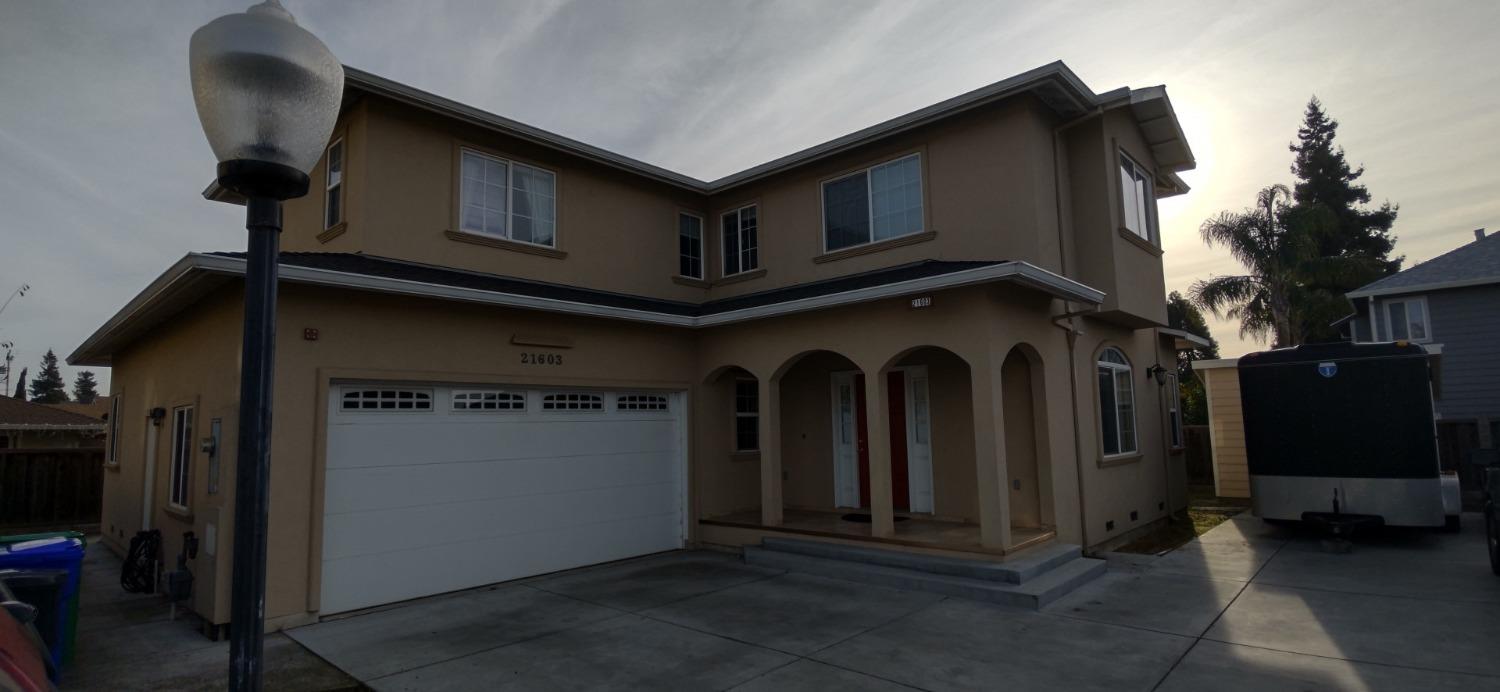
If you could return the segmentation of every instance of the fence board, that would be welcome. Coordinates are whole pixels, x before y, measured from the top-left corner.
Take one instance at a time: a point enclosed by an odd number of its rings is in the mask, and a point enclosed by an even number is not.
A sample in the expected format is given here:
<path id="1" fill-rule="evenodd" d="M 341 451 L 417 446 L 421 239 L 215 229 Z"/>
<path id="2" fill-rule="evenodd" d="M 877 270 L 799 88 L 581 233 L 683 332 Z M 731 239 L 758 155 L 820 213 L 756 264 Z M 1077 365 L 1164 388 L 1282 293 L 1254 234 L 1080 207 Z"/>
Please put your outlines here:
<path id="1" fill-rule="evenodd" d="M 98 523 L 101 510 L 103 470 L 103 449 L 0 449 L 0 526 L 68 525 Z"/>

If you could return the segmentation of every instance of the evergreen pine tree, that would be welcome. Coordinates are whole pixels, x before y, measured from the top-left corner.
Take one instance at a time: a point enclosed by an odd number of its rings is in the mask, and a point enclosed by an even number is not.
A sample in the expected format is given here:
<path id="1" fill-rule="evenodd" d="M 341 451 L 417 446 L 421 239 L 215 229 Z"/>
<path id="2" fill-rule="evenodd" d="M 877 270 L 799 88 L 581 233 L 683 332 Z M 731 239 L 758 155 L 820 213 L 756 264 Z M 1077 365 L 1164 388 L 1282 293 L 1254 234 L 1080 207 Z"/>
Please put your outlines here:
<path id="1" fill-rule="evenodd" d="M 69 401 L 62 376 L 58 367 L 58 358 L 50 348 L 44 356 L 41 363 L 41 372 L 32 382 L 30 386 L 30 400 L 39 403 L 47 404 L 64 403 Z"/>
<path id="2" fill-rule="evenodd" d="M 77 374 L 73 387 L 73 399 L 80 404 L 91 404 L 98 398 L 97 384 L 94 374 L 90 371 L 82 371 Z"/>
<path id="3" fill-rule="evenodd" d="M 1318 250 L 1321 257 L 1358 258 L 1372 270 L 1307 276 L 1303 284 L 1308 294 L 1300 309 L 1302 315 L 1298 329 L 1308 343 L 1339 338 L 1330 323 L 1353 310 L 1343 294 L 1379 277 L 1400 271 L 1404 256 L 1390 257 L 1396 238 L 1390 233 L 1399 208 L 1387 201 L 1375 209 L 1367 208 L 1372 197 L 1365 186 L 1357 183 L 1364 172 L 1364 167 L 1351 168 L 1342 147 L 1335 144 L 1339 123 L 1329 116 L 1315 95 L 1308 103 L 1296 141 L 1288 147 L 1295 156 L 1291 171 L 1298 177 L 1293 192 L 1294 206 L 1288 210 L 1289 222 L 1296 223 L 1299 216 L 1318 215 L 1332 219 L 1332 228 L 1320 235 Z"/>
<path id="4" fill-rule="evenodd" d="M 16 381 L 16 385 L 12 397 L 22 401 L 26 401 L 26 384 L 28 369 L 23 367 Z"/>

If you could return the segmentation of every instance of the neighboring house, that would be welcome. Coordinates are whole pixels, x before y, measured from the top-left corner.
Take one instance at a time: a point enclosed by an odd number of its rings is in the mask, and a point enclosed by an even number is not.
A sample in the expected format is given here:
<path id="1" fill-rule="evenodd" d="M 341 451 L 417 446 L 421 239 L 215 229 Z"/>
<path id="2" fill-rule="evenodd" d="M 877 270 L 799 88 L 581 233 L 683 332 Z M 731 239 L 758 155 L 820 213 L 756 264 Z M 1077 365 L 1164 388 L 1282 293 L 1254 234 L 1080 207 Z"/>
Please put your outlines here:
<path id="1" fill-rule="evenodd" d="M 58 406 L 40 404 L 0 395 L 0 449 L 44 449 L 98 447 L 104 445 L 105 422 L 96 418 L 65 410 Z"/>
<path id="2" fill-rule="evenodd" d="M 1187 191 L 1176 173 L 1195 164 L 1163 87 L 1095 93 L 1057 62 L 713 182 L 696 180 L 348 68 L 343 111 L 309 196 L 286 203 L 276 362 L 266 617 L 273 628 L 377 604 L 696 544 L 742 545 L 782 533 L 999 556 L 1058 540 L 1098 547 L 1129 538 L 1186 504 L 1174 364 L 1183 337 L 1168 330 L 1156 198 Z M 193 608 L 211 623 L 227 622 L 243 255 L 193 252 L 177 262 L 71 354 L 70 363 L 112 366 L 112 427 L 102 531 L 116 551 L 141 527 L 161 528 L 168 556 L 187 530 L 202 538 Z"/>
<path id="3" fill-rule="evenodd" d="M 1495 357 L 1500 338 L 1500 234 L 1485 235 L 1484 229 L 1478 229 L 1473 242 L 1347 293 L 1356 310 L 1340 324 L 1346 338 L 1361 342 L 1405 339 L 1440 354 L 1436 404 L 1440 445 L 1444 469 L 1458 469 L 1471 450 L 1478 448 L 1493 449 L 1500 434 L 1500 362 Z"/>

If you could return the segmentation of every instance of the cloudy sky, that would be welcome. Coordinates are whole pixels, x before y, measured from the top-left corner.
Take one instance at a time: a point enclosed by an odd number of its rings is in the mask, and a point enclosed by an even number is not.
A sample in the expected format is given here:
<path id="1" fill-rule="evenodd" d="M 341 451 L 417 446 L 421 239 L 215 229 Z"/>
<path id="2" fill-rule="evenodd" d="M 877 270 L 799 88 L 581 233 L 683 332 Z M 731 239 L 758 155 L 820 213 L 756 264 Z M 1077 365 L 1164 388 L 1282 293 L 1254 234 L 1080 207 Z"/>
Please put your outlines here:
<path id="1" fill-rule="evenodd" d="M 1048 2 L 684 1 L 462 2 L 286 0 L 287 7 L 345 63 L 599 146 L 704 179 L 716 178 L 1061 58 L 1095 90 L 1166 84 L 1198 159 L 1198 169 L 1184 175 L 1194 192 L 1161 204 L 1168 288 L 1184 289 L 1197 278 L 1238 271 L 1226 253 L 1205 248 L 1196 234 L 1201 221 L 1220 210 L 1243 208 L 1265 184 L 1291 181 L 1287 148 L 1309 95 L 1316 94 L 1342 125 L 1339 137 L 1376 199 L 1400 203 L 1398 252 L 1421 261 L 1470 240 L 1473 227 L 1500 228 L 1500 2 Z M 0 293 L 31 285 L 0 317 L 0 341 L 14 341 L 17 367 L 35 368 L 46 348 L 65 355 L 174 260 L 189 251 L 243 248 L 242 212 L 198 198 L 215 165 L 193 113 L 186 64 L 188 38 L 194 28 L 247 2 L 0 0 Z M 1229 322 L 1213 324 L 1227 356 L 1256 349 Z"/>

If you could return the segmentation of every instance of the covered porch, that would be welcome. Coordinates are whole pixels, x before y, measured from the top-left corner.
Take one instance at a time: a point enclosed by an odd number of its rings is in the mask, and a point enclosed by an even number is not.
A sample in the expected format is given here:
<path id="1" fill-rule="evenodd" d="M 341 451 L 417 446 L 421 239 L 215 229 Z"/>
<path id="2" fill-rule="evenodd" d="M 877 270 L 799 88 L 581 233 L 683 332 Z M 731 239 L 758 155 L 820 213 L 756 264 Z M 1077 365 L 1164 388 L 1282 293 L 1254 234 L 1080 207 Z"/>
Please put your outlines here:
<path id="1" fill-rule="evenodd" d="M 1020 306 L 997 304 L 976 290 L 978 317 L 943 320 L 940 329 L 903 331 L 928 338 L 927 343 L 888 344 L 853 331 L 838 333 L 836 321 L 825 318 L 819 325 L 842 338 L 802 339 L 830 346 L 793 352 L 772 362 L 739 354 L 765 345 L 766 332 L 732 344 L 718 366 L 705 373 L 698 395 L 698 533 L 712 543 L 747 544 L 776 533 L 878 543 L 912 548 L 1003 555 L 1045 543 L 1057 535 L 1055 491 L 1053 448 L 1065 448 L 1062 412 L 1048 409 L 1050 404 L 1066 406 L 1066 359 L 1055 358 L 1050 372 L 1041 353 L 1057 350 L 1062 334 L 1047 322 L 1049 302 L 1033 294 Z M 1025 320 L 1008 313 L 1026 310 Z"/>

